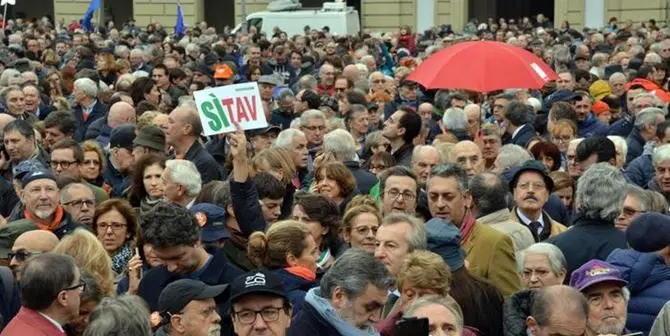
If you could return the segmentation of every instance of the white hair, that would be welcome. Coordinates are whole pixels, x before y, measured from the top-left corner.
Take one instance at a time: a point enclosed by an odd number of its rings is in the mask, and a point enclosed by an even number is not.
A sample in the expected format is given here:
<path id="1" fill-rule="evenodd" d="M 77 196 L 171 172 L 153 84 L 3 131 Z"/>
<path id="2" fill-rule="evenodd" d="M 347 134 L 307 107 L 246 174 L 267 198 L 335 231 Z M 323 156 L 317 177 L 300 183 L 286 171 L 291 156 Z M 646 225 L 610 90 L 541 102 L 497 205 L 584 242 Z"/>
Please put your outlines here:
<path id="1" fill-rule="evenodd" d="M 591 166 L 578 180 L 576 195 L 576 204 L 579 204 L 579 212 L 583 213 L 586 218 L 597 219 L 602 219 L 608 221 L 613 221 L 618 215 L 620 211 L 620 205 L 625 193 L 621 191 L 626 190 L 627 182 L 621 170 L 609 164 L 603 162 Z"/>
<path id="2" fill-rule="evenodd" d="M 541 103 L 537 98 L 533 97 L 529 97 L 526 103 L 532 107 L 533 107 L 534 111 L 538 111 L 542 108 L 542 104 Z"/>
<path id="3" fill-rule="evenodd" d="M 445 112 L 442 121 L 445 128 L 453 130 L 460 129 L 467 129 L 468 126 L 467 117 L 463 109 L 457 108 L 448 108 Z"/>
<path id="4" fill-rule="evenodd" d="M 282 130 L 279 134 L 273 145 L 275 147 L 283 148 L 291 150 L 293 146 L 293 138 L 299 136 L 305 137 L 304 133 L 298 129 L 292 128 Z M 299 119 L 297 119 L 299 123 Z"/>
<path id="5" fill-rule="evenodd" d="M 194 163 L 188 160 L 182 160 L 176 159 L 166 161 L 166 169 L 173 183 L 181 185 L 185 187 L 187 191 L 187 195 L 190 197 L 196 197 L 200 192 L 202 185 L 201 175 Z"/>
<path id="6" fill-rule="evenodd" d="M 567 265 L 567 261 L 562 251 L 555 245 L 549 243 L 539 242 L 541 243 L 536 243 L 521 251 L 517 259 L 519 272 L 523 273 L 525 260 L 528 255 L 546 255 L 553 273 L 557 275 L 562 272 L 566 273 Z"/>
<path id="7" fill-rule="evenodd" d="M 364 73 L 364 76 L 362 77 L 367 77 L 369 73 L 369 71 L 366 65 L 362 63 L 356 63 L 355 65 L 359 71 L 360 72 Z"/>
<path id="8" fill-rule="evenodd" d="M 129 48 L 127 46 L 123 45 L 118 45 L 120 46 L 116 46 L 114 52 L 117 57 L 120 57 L 125 53 L 129 52 Z"/>
<path id="9" fill-rule="evenodd" d="M 326 118 L 324 113 L 322 111 L 314 109 L 310 109 L 303 112 L 299 119 L 300 121 L 300 125 L 303 126 L 307 124 L 309 120 L 314 119 L 319 119 L 324 121 L 324 123 L 326 122 Z"/>
<path id="10" fill-rule="evenodd" d="M 532 159 L 531 154 L 524 148 L 520 146 L 512 144 L 508 144 L 501 147 L 498 156 L 496 160 L 498 168 L 500 172 L 504 172 L 510 169 L 521 166 L 525 162 Z"/>
<path id="11" fill-rule="evenodd" d="M 133 56 L 145 57 L 146 55 L 145 51 L 139 48 L 134 48 L 133 50 L 132 48 L 130 55 Z"/>
<path id="12" fill-rule="evenodd" d="M 658 108 L 653 107 L 649 107 L 643 109 L 636 115 L 634 125 L 639 129 L 645 126 L 651 125 L 655 125 L 657 120 L 659 116 L 664 118 L 665 114 L 663 110 Z"/>
<path id="13" fill-rule="evenodd" d="M 613 136 L 611 135 L 606 137 L 614 143 L 617 156 L 617 163 L 619 163 L 619 159 L 623 157 L 623 162 L 620 163 L 624 165 L 628 149 L 626 139 L 620 136 Z"/>
<path id="14" fill-rule="evenodd" d="M 77 79 L 74 83 L 74 87 L 75 87 L 81 90 L 87 97 L 92 98 L 96 98 L 98 94 L 98 86 L 93 80 L 83 77 L 85 78 L 81 78 Z"/>
<path id="15" fill-rule="evenodd" d="M 345 130 L 337 129 L 330 132 L 324 136 L 323 145 L 323 151 L 333 153 L 336 159 L 340 161 L 356 161 L 356 143 L 352 135 Z"/>
<path id="16" fill-rule="evenodd" d="M 140 70 L 133 72 L 133 76 L 136 78 L 138 78 L 149 77 L 149 73 L 143 70 Z"/>
<path id="17" fill-rule="evenodd" d="M 658 147 L 656 147 L 653 153 L 652 158 L 653 165 L 656 166 L 664 162 L 670 161 L 670 144 L 665 144 Z"/>

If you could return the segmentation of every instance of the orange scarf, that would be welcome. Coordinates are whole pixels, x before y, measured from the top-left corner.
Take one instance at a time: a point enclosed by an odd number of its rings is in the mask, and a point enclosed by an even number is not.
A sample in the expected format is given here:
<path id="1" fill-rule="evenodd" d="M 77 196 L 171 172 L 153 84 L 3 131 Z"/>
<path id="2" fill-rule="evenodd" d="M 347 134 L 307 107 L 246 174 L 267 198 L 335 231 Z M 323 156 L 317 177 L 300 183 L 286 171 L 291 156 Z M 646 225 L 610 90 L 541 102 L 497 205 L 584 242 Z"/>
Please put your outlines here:
<path id="1" fill-rule="evenodd" d="M 44 220 L 33 216 L 28 210 L 24 210 L 24 217 L 27 219 L 33 221 L 37 225 L 38 229 L 43 230 L 53 231 L 57 229 L 60 225 L 64 216 L 64 212 L 63 207 L 59 205 L 56 209 L 53 216 L 53 219 L 50 223 L 48 220 Z"/>
<path id="2" fill-rule="evenodd" d="M 284 268 L 286 271 L 296 276 L 312 282 L 316 281 L 316 273 L 304 267 L 299 266 L 296 266 L 292 267 L 288 267 Z"/>

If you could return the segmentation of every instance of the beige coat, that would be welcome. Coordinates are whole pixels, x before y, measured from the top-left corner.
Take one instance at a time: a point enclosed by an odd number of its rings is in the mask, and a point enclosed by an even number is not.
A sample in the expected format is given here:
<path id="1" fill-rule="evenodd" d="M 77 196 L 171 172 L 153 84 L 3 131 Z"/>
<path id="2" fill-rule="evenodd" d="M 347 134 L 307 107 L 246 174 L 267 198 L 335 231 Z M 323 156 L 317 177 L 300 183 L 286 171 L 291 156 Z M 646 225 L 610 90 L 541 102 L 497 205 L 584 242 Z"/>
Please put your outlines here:
<path id="1" fill-rule="evenodd" d="M 513 217 L 510 211 L 506 208 L 478 218 L 477 221 L 487 224 L 499 231 L 509 235 L 514 245 L 515 254 L 527 248 L 531 245 L 535 243 L 534 239 L 530 231 L 516 220 L 511 217 Z"/>
<path id="2" fill-rule="evenodd" d="M 568 230 L 567 227 L 551 218 L 545 211 L 541 212 L 546 224 L 548 218 L 549 223 L 550 221 L 551 229 L 549 234 L 549 238 L 553 237 L 559 234 Z M 519 223 L 522 223 L 517 214 L 517 209 L 518 208 L 514 207 L 511 212 L 512 216 L 512 219 Z"/>

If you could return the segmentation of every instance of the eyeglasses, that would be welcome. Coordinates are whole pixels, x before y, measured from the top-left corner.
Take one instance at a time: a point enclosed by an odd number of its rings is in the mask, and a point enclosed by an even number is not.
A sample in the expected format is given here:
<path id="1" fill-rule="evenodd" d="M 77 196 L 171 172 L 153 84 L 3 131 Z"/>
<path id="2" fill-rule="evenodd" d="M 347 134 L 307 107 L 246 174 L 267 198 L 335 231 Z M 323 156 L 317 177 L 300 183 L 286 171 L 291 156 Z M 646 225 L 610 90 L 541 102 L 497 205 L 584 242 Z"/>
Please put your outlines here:
<path id="1" fill-rule="evenodd" d="M 346 91 L 346 88 L 335 88 L 335 91 L 338 92 L 342 92 Z"/>
<path id="2" fill-rule="evenodd" d="M 535 190 L 545 189 L 546 187 L 547 186 L 543 183 L 539 182 L 532 182 L 534 183 L 528 182 L 524 182 L 526 183 L 521 183 L 517 185 L 517 189 L 518 188 L 522 190 L 528 190 L 532 185 L 532 189 Z"/>
<path id="3" fill-rule="evenodd" d="M 69 206 L 80 209 L 85 205 L 89 208 L 93 208 L 94 207 L 96 203 L 94 199 L 82 199 L 80 200 L 74 200 L 67 202 L 62 203 L 62 205 Z"/>
<path id="4" fill-rule="evenodd" d="M 242 310 L 234 313 L 236 317 L 241 323 L 246 324 L 254 324 L 259 313 L 264 322 L 273 322 L 278 320 L 280 315 L 280 311 L 284 309 L 283 307 L 267 307 L 261 310 Z"/>
<path id="5" fill-rule="evenodd" d="M 412 192 L 406 191 L 401 193 L 401 192 L 395 189 L 391 189 L 391 190 L 385 192 L 385 194 L 386 194 L 393 199 L 397 199 L 397 198 L 401 197 L 405 200 L 410 201 L 414 200 L 416 197 Z"/>
<path id="6" fill-rule="evenodd" d="M 77 163 L 77 161 L 60 161 L 52 160 L 50 163 L 51 168 L 55 169 L 56 168 L 60 165 L 63 169 L 67 169 L 72 165 Z"/>
<path id="7" fill-rule="evenodd" d="M 106 232 L 110 228 L 115 232 L 119 231 L 123 228 L 127 226 L 127 224 L 119 223 L 101 223 L 96 225 L 98 233 L 99 232 Z"/>
<path id="8" fill-rule="evenodd" d="M 371 231 L 373 235 L 376 235 L 378 228 L 378 226 L 363 226 L 355 228 L 356 233 L 362 236 L 367 236 Z"/>
<path id="9" fill-rule="evenodd" d="M 326 129 L 326 127 L 324 126 L 304 126 L 305 129 L 312 132 L 317 131 L 325 131 Z"/>
<path id="10" fill-rule="evenodd" d="M 12 261 L 15 257 L 17 262 L 23 262 L 29 258 L 43 253 L 44 252 L 38 251 L 30 251 L 22 249 L 20 250 L 15 251 L 17 252 L 9 252 L 8 255 L 8 260 Z"/>
<path id="11" fill-rule="evenodd" d="M 62 291 L 78 290 L 76 289 L 79 289 L 81 293 L 82 292 L 85 290 L 86 286 L 86 282 L 83 281 L 85 280 L 80 279 L 79 283 L 76 285 L 62 289 Z"/>
<path id="12" fill-rule="evenodd" d="M 622 214 L 627 217 L 632 217 L 636 215 L 637 214 L 645 213 L 647 211 L 638 210 L 628 207 L 623 207 L 621 214 Z"/>

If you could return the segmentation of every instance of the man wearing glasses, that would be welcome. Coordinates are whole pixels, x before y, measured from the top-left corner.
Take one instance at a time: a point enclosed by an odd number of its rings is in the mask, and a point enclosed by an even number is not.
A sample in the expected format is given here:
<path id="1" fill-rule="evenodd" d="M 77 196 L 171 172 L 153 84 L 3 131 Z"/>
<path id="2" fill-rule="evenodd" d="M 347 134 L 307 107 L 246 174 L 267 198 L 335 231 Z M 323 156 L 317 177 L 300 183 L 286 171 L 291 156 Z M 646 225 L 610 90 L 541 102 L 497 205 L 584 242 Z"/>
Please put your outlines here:
<path id="1" fill-rule="evenodd" d="M 238 336 L 267 335 L 284 336 L 291 320 L 292 310 L 285 289 L 280 280 L 273 273 L 265 271 L 253 271 L 237 277 L 230 285 L 231 299 L 231 314 L 235 332 Z"/>
<path id="2" fill-rule="evenodd" d="M 16 281 L 20 281 L 20 267 L 31 257 L 39 255 L 47 252 L 51 252 L 59 242 L 58 238 L 50 231 L 42 230 L 34 230 L 25 232 L 16 239 L 11 249 L 12 250 L 6 254 L 10 263 L 9 266 L 13 274 Z"/>
<path id="3" fill-rule="evenodd" d="M 2 332 L 3 336 L 35 335 L 62 336 L 67 335 L 62 327 L 78 317 L 80 304 L 80 296 L 85 287 L 74 259 L 70 256 L 53 253 L 47 253 L 33 257 L 27 261 L 21 272 L 21 296 L 22 306 L 18 313 L 11 321 Z"/>

